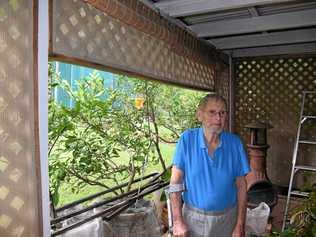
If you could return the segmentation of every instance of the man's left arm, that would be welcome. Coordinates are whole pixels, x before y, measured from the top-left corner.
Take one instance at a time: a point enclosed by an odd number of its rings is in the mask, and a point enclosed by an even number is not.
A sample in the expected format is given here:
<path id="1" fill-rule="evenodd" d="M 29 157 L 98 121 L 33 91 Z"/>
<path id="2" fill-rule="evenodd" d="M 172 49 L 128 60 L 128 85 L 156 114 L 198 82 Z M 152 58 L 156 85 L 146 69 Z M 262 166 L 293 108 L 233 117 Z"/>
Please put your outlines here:
<path id="1" fill-rule="evenodd" d="M 233 233 L 232 237 L 244 237 L 245 235 L 245 228 L 246 214 L 247 194 L 247 188 L 245 176 L 238 176 L 236 179 L 236 184 L 238 193 L 237 194 L 238 201 L 237 208 L 237 220 Z"/>

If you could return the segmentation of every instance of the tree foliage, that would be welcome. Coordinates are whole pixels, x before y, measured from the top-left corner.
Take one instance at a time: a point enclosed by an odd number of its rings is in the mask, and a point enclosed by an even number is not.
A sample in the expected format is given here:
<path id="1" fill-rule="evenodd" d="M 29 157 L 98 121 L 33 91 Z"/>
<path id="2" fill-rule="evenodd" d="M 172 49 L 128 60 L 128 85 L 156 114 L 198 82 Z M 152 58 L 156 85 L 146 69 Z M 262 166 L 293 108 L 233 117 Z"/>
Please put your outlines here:
<path id="1" fill-rule="evenodd" d="M 119 75 L 116 80 L 117 84 L 114 88 L 105 88 L 103 79 L 95 72 L 82 80 L 78 81 L 75 90 L 50 67 L 50 91 L 57 87 L 62 88 L 74 103 L 73 107 L 69 107 L 56 103 L 52 95 L 49 102 L 49 143 L 50 189 L 54 204 L 58 203 L 60 185 L 66 181 L 76 193 L 87 185 L 96 185 L 106 188 L 120 183 L 124 180 L 132 181 L 137 175 L 141 175 L 144 164 L 148 162 L 159 162 L 163 170 L 167 169 L 161 151 L 161 143 L 175 143 L 180 134 L 185 128 L 196 126 L 195 113 L 195 108 L 202 93 L 171 87 L 154 82 L 144 81 Z M 122 153 L 129 159 L 122 159 Z M 130 184 L 126 189 L 130 189 Z"/>

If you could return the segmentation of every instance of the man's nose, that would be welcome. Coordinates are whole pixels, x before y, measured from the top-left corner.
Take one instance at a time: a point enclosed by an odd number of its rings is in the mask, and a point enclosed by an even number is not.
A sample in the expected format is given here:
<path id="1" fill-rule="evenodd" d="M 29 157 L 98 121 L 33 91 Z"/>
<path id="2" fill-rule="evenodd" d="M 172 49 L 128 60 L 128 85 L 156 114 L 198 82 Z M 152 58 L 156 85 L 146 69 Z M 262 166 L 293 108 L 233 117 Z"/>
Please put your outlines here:
<path id="1" fill-rule="evenodd" d="M 221 116 L 220 112 L 216 112 L 214 115 L 214 118 L 219 119 L 221 118 Z"/>

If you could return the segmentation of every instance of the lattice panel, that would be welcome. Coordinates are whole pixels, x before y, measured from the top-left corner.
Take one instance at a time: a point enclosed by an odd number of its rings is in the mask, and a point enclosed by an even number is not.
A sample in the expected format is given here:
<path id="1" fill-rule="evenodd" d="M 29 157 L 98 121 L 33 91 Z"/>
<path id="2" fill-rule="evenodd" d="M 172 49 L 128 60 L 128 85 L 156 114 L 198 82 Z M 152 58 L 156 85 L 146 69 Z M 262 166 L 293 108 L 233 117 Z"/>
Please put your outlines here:
<path id="1" fill-rule="evenodd" d="M 297 129 L 303 90 L 316 91 L 316 57 L 302 57 L 300 58 L 280 58 L 264 59 L 242 60 L 238 61 L 236 65 L 236 108 L 235 112 L 236 124 L 236 131 L 247 141 L 248 131 L 243 127 L 248 123 L 256 121 L 260 121 L 269 122 L 274 128 L 268 131 L 268 142 L 271 146 L 268 151 L 267 165 L 268 171 L 268 175 L 273 182 L 279 185 L 287 186 L 289 181 L 290 169 L 294 145 Z M 316 151 L 315 147 L 302 147 L 300 154 L 303 154 L 299 162 L 308 165 L 316 165 L 315 160 L 311 158 L 316 156 Z M 304 127 L 302 136 L 316 140 L 316 121 L 313 123 L 307 122 Z M 309 96 L 306 102 L 306 109 L 305 114 L 316 115 L 316 96 L 313 97 Z M 302 176 L 296 182 L 304 182 Z"/>
<path id="2" fill-rule="evenodd" d="M 150 78 L 187 86 L 214 91 L 214 65 L 201 63 L 194 59 L 183 55 L 177 54 L 170 45 L 163 41 L 150 35 L 146 34 L 115 19 L 87 4 L 82 1 L 76 0 L 55 0 L 53 3 L 53 14 L 52 49 L 51 56 L 65 56 L 69 58 L 77 59 L 115 69 L 135 73 Z"/>
<path id="3" fill-rule="evenodd" d="M 9 1 L 0 1 L 0 236 L 11 237 L 20 237 L 39 236 L 38 230 L 39 222 L 39 218 L 37 212 L 37 199 L 38 195 L 37 190 L 37 180 L 35 174 L 34 147 L 34 130 L 33 64 L 33 29 L 32 25 L 33 19 L 33 0 L 11 0 Z"/>

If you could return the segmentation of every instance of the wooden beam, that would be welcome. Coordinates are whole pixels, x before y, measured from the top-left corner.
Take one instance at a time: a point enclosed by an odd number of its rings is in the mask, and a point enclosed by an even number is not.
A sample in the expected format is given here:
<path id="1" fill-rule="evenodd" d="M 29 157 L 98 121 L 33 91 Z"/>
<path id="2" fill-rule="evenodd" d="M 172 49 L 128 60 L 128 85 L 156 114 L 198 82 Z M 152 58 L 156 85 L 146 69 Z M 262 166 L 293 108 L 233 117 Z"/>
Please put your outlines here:
<path id="1" fill-rule="evenodd" d="M 121 65 L 107 63 L 106 65 L 82 59 L 60 54 L 54 54 L 50 53 L 49 58 L 51 60 L 59 61 L 67 63 L 74 64 L 86 67 L 94 68 L 94 69 L 106 71 L 117 74 L 130 76 L 131 77 L 135 77 L 146 80 L 158 81 L 165 84 L 190 89 L 209 92 L 214 91 L 214 89 L 204 87 L 200 86 L 184 85 L 174 81 L 169 81 L 162 77 L 154 75 L 155 74 L 144 72 L 146 73 L 141 73 L 133 68 L 132 68 L 128 66 L 119 66 Z"/>
<path id="2" fill-rule="evenodd" d="M 224 51 L 224 53 L 229 54 L 231 54 L 233 58 L 250 57 L 266 56 L 281 55 L 285 55 L 306 54 L 316 54 L 316 43 L 307 43 L 305 44 L 290 45 L 274 46 L 264 47 L 252 48 L 244 49 L 228 50 Z"/>
<path id="3" fill-rule="evenodd" d="M 316 28 L 314 29 L 293 30 L 291 31 L 279 32 L 259 34 L 251 35 L 240 36 L 220 38 L 209 40 L 210 43 L 214 45 L 218 49 L 224 50 L 229 49 L 245 48 L 266 46 L 277 45 L 291 44 L 295 43 L 295 44 L 299 43 L 316 42 Z"/>
<path id="4" fill-rule="evenodd" d="M 261 6 L 265 5 L 282 3 L 289 2 L 295 2 L 292 0 L 232 0 L 228 1 L 220 0 L 211 0 L 213 1 L 207 0 L 171 0 L 167 1 L 164 1 L 156 3 L 155 6 L 166 13 L 173 17 L 180 17 L 213 12 L 219 11 L 230 10 L 241 8 L 246 8 L 260 5 Z"/>
<path id="5" fill-rule="evenodd" d="M 245 19 L 225 20 L 221 21 L 204 23 L 193 25 L 189 28 L 194 32 L 197 33 L 198 37 L 216 37 L 220 36 L 242 34 L 259 32 L 273 30 L 281 30 L 286 29 L 303 27 L 314 26 L 316 25 L 316 9 L 312 9 L 310 10 L 306 10 L 288 13 L 282 13 L 273 15 L 263 16 L 254 17 Z"/>

